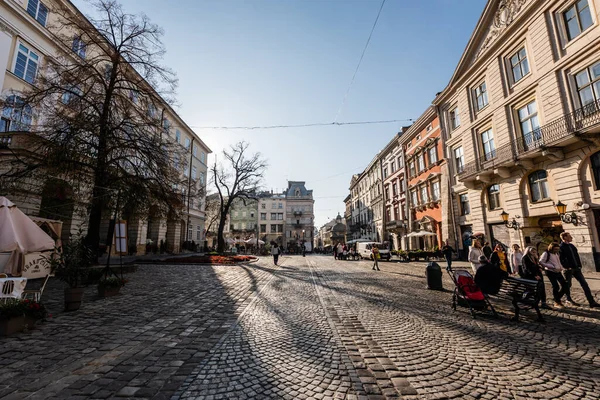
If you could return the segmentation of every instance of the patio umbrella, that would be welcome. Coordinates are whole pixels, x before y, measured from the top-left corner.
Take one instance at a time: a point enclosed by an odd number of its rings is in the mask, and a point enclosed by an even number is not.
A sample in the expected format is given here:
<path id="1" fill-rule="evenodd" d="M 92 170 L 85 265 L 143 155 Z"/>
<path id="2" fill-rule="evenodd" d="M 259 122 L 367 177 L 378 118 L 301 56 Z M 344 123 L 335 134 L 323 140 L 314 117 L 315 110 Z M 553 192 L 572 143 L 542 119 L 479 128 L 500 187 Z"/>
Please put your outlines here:
<path id="1" fill-rule="evenodd" d="M 34 222 L 11 202 L 6 198 L 0 196 L 0 252 L 11 253 L 11 256 L 8 261 L 4 266 L 4 273 L 15 275 L 20 275 L 25 254 L 47 250 L 53 250 L 55 247 L 55 241 L 47 234 Z"/>
<path id="2" fill-rule="evenodd" d="M 255 239 L 252 238 L 245 241 L 246 244 L 257 244 L 257 241 L 259 245 L 264 245 L 265 243 L 265 242 L 259 239 L 258 241 Z"/>

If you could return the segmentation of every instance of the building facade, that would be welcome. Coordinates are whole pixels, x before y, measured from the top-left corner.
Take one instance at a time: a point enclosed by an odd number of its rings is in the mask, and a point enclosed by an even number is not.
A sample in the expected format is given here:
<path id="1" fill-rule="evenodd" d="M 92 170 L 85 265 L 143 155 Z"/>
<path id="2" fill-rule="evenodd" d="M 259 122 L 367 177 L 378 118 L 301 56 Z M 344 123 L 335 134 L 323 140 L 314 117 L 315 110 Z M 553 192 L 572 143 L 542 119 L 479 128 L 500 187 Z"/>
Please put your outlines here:
<path id="1" fill-rule="evenodd" d="M 257 234 L 257 223 L 258 201 L 254 199 L 248 199 L 236 198 L 232 203 L 229 214 L 229 227 L 228 238 L 242 240 L 247 240 L 251 238 L 256 238 Z"/>
<path id="2" fill-rule="evenodd" d="M 286 249 L 291 252 L 300 252 L 303 243 L 308 251 L 312 251 L 313 236 L 314 228 L 314 202 L 312 190 L 307 189 L 304 181 L 288 181 L 288 187 L 285 196 L 286 203 L 285 214 Z"/>
<path id="3" fill-rule="evenodd" d="M 598 136 L 600 127 L 600 1 L 531 0 L 511 1 L 489 0 L 448 85 L 435 99 L 442 122 L 452 184 L 451 218 L 457 226 L 456 239 L 460 248 L 467 251 L 472 233 L 484 233 L 488 240 L 506 245 L 517 243 L 542 249 L 550 242 L 559 240 L 558 235 L 565 230 L 571 232 L 586 269 L 594 269 L 600 248 L 600 160 Z M 556 204 L 567 204 L 567 214 L 560 216 Z M 503 223 L 507 213 L 509 224 Z"/>
<path id="4" fill-rule="evenodd" d="M 443 145 L 439 120 L 434 107 L 429 107 L 425 112 L 405 133 L 400 139 L 400 143 L 404 150 L 406 162 L 406 169 L 408 177 L 408 222 L 411 232 L 407 235 L 409 239 L 409 249 L 431 249 L 442 246 L 442 165 L 445 161 L 443 155 Z"/>
<path id="5" fill-rule="evenodd" d="M 384 231 L 383 238 L 390 243 L 392 249 L 407 249 L 407 241 L 403 239 L 406 235 L 408 226 L 406 202 L 406 188 L 407 184 L 404 163 L 403 150 L 399 140 L 403 133 L 402 131 L 395 135 L 384 149 L 380 152 L 380 159 L 383 181 L 383 199 L 385 210 L 383 214 L 383 219 Z"/>
<path id="6" fill-rule="evenodd" d="M 258 224 L 260 228 L 259 238 L 266 243 L 274 242 L 281 246 L 285 245 L 286 207 L 286 198 L 285 193 L 264 192 L 259 195 L 258 206 Z"/>
<path id="7" fill-rule="evenodd" d="M 47 59 L 58 59 L 67 52 L 48 29 L 57 25 L 60 19 L 54 11 L 57 4 L 80 19 L 86 19 L 71 2 L 66 0 L 13 0 L 0 2 L 0 95 L 4 101 L 0 126 L 0 165 L 11 157 L 29 152 L 31 135 L 37 123 L 35 110 L 29 109 L 25 112 L 17 107 L 20 101 L 19 94 L 35 85 L 37 78 Z M 120 219 L 127 219 L 127 234 L 130 252 L 143 252 L 148 242 L 165 244 L 168 250 L 179 251 L 182 242 L 194 240 L 200 242 L 204 240 L 204 199 L 202 195 L 190 197 L 192 185 L 202 189 L 206 183 L 207 156 L 211 151 L 200 138 L 163 99 L 159 97 L 158 104 L 161 109 L 161 125 L 168 140 L 178 143 L 185 149 L 186 158 L 172 161 L 180 171 L 183 184 L 175 189 L 181 193 L 186 208 L 181 215 L 171 218 L 158 217 L 152 210 L 146 215 L 120 215 Z M 85 200 L 92 197 L 90 184 L 83 177 L 80 182 L 67 181 L 63 176 L 46 176 L 23 182 L 18 186 L 2 187 L 2 194 L 7 196 L 28 215 L 62 221 L 62 237 L 66 238 L 82 229 L 86 229 L 89 201 Z M 72 51 L 85 60 L 87 47 L 80 37 L 75 36 Z M 100 235 L 103 245 L 108 232 L 108 222 L 115 214 L 110 210 L 105 210 Z M 70 58 L 76 54 L 67 54 Z"/>

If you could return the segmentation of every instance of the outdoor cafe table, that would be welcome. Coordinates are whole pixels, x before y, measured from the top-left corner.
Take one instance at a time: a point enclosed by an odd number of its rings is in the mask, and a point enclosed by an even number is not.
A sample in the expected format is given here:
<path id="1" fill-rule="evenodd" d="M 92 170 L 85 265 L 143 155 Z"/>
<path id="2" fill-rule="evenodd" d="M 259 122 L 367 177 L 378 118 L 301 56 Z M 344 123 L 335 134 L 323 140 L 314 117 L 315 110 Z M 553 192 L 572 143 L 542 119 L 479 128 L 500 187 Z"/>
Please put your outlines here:
<path id="1" fill-rule="evenodd" d="M 1 286 L 0 300 L 8 298 L 13 298 L 20 299 L 26 286 L 27 278 L 19 277 L 8 277 L 6 278 L 0 278 L 0 288 Z"/>

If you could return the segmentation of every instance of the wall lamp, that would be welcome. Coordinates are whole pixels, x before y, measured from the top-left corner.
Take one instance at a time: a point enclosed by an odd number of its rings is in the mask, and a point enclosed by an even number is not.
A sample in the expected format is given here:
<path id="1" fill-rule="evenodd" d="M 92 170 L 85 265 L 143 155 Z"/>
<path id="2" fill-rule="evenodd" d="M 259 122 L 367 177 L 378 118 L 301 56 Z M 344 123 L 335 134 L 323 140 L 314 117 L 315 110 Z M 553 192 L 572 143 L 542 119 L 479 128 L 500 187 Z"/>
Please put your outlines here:
<path id="1" fill-rule="evenodd" d="M 520 227 L 520 225 L 516 220 L 514 216 L 512 220 L 513 221 L 509 221 L 509 213 L 507 213 L 503 210 L 501 214 L 500 214 L 504 223 L 504 224 L 507 228 L 511 228 L 517 231 Z M 517 215 L 516 218 L 520 218 Z"/>
<path id="2" fill-rule="evenodd" d="M 560 216 L 562 222 L 572 224 L 576 226 L 578 225 L 578 218 L 575 212 L 567 213 L 566 208 L 567 210 L 567 205 L 563 203 L 559 200 L 555 205 L 555 207 L 557 211 Z"/>

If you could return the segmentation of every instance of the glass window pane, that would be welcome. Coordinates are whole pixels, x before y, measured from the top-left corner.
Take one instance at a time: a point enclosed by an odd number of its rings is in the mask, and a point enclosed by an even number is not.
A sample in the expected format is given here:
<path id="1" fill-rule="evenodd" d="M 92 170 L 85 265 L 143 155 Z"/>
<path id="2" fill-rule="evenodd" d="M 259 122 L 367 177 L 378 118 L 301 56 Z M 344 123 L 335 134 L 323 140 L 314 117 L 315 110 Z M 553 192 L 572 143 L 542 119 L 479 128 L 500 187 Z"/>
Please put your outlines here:
<path id="1" fill-rule="evenodd" d="M 527 59 L 524 59 L 522 62 L 523 75 L 525 75 L 529 73 L 529 67 Z"/>
<path id="2" fill-rule="evenodd" d="M 597 63 L 591 67 L 591 71 L 592 79 L 594 79 L 594 80 L 600 77 L 600 62 Z"/>
<path id="3" fill-rule="evenodd" d="M 513 77 L 515 82 L 519 81 L 522 77 L 521 70 L 519 66 L 517 66 L 513 68 Z"/>
<path id="4" fill-rule="evenodd" d="M 527 105 L 527 107 L 529 114 L 533 114 L 537 112 L 537 106 L 535 100 Z"/>
<path id="5" fill-rule="evenodd" d="M 578 93 L 580 94 L 580 99 L 583 106 L 588 104 L 594 102 L 594 98 L 591 86 L 589 86 L 583 89 Z"/>
<path id="6" fill-rule="evenodd" d="M 567 26 L 569 39 L 573 39 L 581 33 L 579 26 L 579 24 L 576 18 L 575 18 L 568 21 L 567 22 Z"/>
<path id="7" fill-rule="evenodd" d="M 514 68 L 519 62 L 519 58 L 518 54 L 513 55 L 510 60 L 511 62 L 511 64 Z"/>
<path id="8" fill-rule="evenodd" d="M 596 100 L 600 100 L 600 80 L 596 82 L 595 82 L 593 86 L 594 86 L 594 95 Z"/>
<path id="9" fill-rule="evenodd" d="M 579 13 L 581 28 L 584 30 L 591 26 L 593 23 L 589 6 L 587 0 L 581 0 L 577 6 L 578 11 L 579 9 Z"/>
<path id="10" fill-rule="evenodd" d="M 576 74 L 575 78 L 576 78 L 577 87 L 580 88 L 590 83 L 590 82 L 587 70 L 585 70 L 581 72 L 577 74 Z"/>

